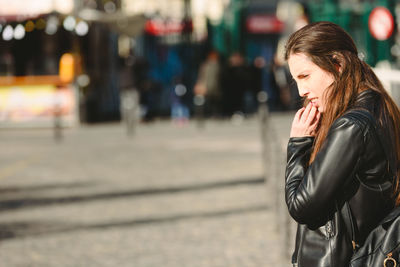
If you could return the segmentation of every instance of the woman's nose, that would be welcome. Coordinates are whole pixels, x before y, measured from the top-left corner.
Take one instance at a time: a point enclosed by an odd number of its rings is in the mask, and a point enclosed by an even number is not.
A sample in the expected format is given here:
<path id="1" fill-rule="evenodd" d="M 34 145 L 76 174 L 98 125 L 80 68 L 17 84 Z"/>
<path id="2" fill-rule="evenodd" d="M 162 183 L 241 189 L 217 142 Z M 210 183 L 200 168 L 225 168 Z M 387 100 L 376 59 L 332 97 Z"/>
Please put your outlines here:
<path id="1" fill-rule="evenodd" d="M 304 97 L 308 94 L 308 90 L 306 90 L 306 89 L 302 87 L 298 87 L 298 91 L 300 96 L 303 97 Z"/>

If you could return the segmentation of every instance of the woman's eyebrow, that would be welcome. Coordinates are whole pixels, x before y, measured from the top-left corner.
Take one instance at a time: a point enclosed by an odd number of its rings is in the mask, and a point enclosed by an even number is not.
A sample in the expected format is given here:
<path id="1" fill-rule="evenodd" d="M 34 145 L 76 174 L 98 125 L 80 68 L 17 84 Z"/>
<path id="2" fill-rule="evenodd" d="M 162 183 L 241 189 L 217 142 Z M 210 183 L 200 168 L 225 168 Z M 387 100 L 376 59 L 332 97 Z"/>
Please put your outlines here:
<path id="1" fill-rule="evenodd" d="M 299 79 L 305 78 L 303 77 L 309 75 L 309 71 L 308 70 L 304 70 L 306 71 L 303 71 L 296 75 L 298 76 L 295 76 Z"/>

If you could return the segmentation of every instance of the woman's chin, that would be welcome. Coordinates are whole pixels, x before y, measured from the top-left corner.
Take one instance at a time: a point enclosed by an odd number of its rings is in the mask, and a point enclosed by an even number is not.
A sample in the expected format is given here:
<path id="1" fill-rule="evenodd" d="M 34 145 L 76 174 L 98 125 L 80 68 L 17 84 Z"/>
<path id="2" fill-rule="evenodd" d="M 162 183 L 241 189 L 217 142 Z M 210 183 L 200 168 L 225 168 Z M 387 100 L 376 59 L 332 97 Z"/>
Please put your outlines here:
<path id="1" fill-rule="evenodd" d="M 311 102 L 312 106 L 316 108 L 319 112 L 322 112 L 322 108 L 317 104 L 319 103 Z"/>
<path id="2" fill-rule="evenodd" d="M 323 112 L 323 108 L 317 104 L 315 103 L 313 103 L 313 105 L 318 111 L 318 112 L 322 113 Z"/>

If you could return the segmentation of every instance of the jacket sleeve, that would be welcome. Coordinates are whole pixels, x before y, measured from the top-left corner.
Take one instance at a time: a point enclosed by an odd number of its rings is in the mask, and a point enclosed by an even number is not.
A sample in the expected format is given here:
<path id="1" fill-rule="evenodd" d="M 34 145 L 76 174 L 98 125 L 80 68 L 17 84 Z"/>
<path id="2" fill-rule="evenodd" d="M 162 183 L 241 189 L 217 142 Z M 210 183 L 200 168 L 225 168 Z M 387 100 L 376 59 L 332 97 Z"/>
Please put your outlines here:
<path id="1" fill-rule="evenodd" d="M 337 119 L 330 129 L 323 145 L 310 166 L 308 165 L 313 139 L 309 137 L 295 138 L 291 138 L 288 143 L 287 158 L 285 192 L 286 202 L 290 214 L 297 222 L 305 224 L 311 223 L 324 213 L 324 211 L 334 203 L 335 196 L 348 178 L 350 177 L 362 153 L 364 146 L 364 139 L 363 132 L 359 124 L 344 117 Z"/>

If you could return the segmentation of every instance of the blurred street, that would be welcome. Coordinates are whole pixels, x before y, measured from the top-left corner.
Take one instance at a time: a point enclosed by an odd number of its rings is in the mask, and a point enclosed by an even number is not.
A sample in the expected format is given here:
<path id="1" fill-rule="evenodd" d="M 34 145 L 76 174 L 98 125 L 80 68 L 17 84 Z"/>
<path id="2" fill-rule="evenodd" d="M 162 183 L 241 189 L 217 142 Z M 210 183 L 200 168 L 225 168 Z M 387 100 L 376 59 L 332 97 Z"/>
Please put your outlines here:
<path id="1" fill-rule="evenodd" d="M 228 120 L 207 120 L 204 128 L 199 130 L 193 120 L 186 125 L 176 125 L 167 120 L 140 125 L 132 138 L 127 137 L 123 125 L 115 123 L 64 129 L 62 142 L 55 143 L 51 129 L 1 130 L 0 135 L 1 156 L 0 167 L 0 266 L 13 267 L 36 267 L 55 266 L 59 267 L 124 266 L 146 267 L 217 266 L 290 266 L 290 259 L 282 256 L 282 239 L 276 230 L 276 218 L 273 199 L 275 193 L 269 176 L 265 184 L 259 121 L 255 117 L 244 120 L 239 124 Z M 288 136 L 292 113 L 273 113 L 270 122 L 279 137 L 276 141 L 283 153 Z"/>
<path id="2" fill-rule="evenodd" d="M 291 267 L 290 255 L 294 244 L 295 223 L 289 217 L 284 199 L 284 174 L 286 147 L 292 118 L 303 102 L 284 57 L 287 38 L 303 26 L 316 21 L 331 21 L 341 26 L 353 37 L 358 49 L 358 56 L 373 68 L 396 103 L 400 105 L 400 60 L 399 1 L 346 1 L 180 0 L 12 0 L 0 0 L 0 165 L 0 267 Z"/>

